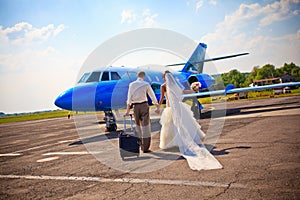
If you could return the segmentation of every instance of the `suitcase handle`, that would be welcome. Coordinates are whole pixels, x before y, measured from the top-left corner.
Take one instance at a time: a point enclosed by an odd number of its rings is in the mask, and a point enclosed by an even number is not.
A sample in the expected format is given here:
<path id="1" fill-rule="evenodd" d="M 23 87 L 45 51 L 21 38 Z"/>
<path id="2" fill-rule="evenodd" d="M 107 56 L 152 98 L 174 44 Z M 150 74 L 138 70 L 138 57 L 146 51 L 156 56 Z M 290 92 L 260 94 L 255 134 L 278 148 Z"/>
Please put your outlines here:
<path id="1" fill-rule="evenodd" d="M 134 130 L 133 125 L 132 114 L 129 115 L 130 117 L 131 131 L 132 133 Z M 124 115 L 124 134 L 126 131 L 126 115 Z"/>

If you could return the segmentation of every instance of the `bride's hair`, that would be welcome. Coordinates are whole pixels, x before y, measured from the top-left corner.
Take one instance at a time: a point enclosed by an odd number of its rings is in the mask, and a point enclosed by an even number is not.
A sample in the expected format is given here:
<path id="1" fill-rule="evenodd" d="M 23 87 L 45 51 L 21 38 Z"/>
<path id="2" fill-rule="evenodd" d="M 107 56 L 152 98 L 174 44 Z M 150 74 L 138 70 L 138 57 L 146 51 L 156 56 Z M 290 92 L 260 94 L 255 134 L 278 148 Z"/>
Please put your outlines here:
<path id="1" fill-rule="evenodd" d="M 168 70 L 167 70 L 163 73 L 162 77 L 165 78 L 165 77 L 167 73 L 172 73 Z"/>

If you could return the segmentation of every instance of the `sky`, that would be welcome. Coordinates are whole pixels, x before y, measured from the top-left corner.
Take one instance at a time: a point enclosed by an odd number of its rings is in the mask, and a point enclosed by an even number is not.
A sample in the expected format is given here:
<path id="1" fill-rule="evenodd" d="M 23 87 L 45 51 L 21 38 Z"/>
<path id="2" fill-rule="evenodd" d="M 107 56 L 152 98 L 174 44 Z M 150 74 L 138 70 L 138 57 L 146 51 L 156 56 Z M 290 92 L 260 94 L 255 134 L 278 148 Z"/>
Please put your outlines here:
<path id="1" fill-rule="evenodd" d="M 280 67 L 285 63 L 293 62 L 300 66 L 300 0 L 282 0 L 278 1 L 264 0 L 260 1 L 246 0 L 170 0 L 163 1 L 153 0 L 121 0 L 117 1 L 79 0 L 0 0 L 0 87 L 1 93 L 0 112 L 11 113 L 28 112 L 57 109 L 53 102 L 58 95 L 75 84 L 80 69 L 87 57 L 100 45 L 114 36 L 130 31 L 143 28 L 156 28 L 170 30 L 184 35 L 198 43 L 203 42 L 207 44 L 206 57 L 214 57 L 228 55 L 233 53 L 250 52 L 248 56 L 209 63 L 204 65 L 204 72 L 211 73 L 209 69 L 213 67 L 219 73 L 227 72 L 233 69 L 237 69 L 242 72 L 249 72 L 255 66 L 262 66 L 266 64 L 272 64 L 276 67 Z M 128 56 L 128 59 L 118 60 L 117 64 L 127 65 L 148 64 L 153 58 L 138 59 L 139 56 Z M 165 55 L 155 56 L 157 63 L 169 62 L 173 63 L 185 61 L 171 56 L 164 60 Z"/>

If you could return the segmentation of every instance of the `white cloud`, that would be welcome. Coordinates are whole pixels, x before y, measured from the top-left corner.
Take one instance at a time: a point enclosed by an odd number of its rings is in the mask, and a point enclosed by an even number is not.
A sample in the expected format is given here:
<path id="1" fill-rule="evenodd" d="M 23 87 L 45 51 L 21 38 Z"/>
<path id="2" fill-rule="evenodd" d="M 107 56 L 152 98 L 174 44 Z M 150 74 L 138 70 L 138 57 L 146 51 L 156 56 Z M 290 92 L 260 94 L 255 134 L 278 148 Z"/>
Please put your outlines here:
<path id="1" fill-rule="evenodd" d="M 202 0 L 198 0 L 196 3 L 196 13 L 203 5 L 204 1 Z"/>
<path id="2" fill-rule="evenodd" d="M 71 71 L 62 67 L 59 71 L 47 71 L 47 74 L 43 71 L 31 72 L 27 72 L 20 74 L 11 74 L 4 76 L 0 74 L 0 88 L 1 94 L 0 110 L 1 112 L 10 113 L 28 112 L 45 110 L 52 109 L 58 109 L 54 104 L 55 98 L 63 91 L 67 88 L 71 87 L 74 83 L 74 78 L 76 75 L 76 71 Z"/>
<path id="3" fill-rule="evenodd" d="M 272 4 L 265 6 L 267 7 L 262 8 L 262 13 L 267 15 L 261 19 L 260 24 L 261 26 L 265 26 L 277 21 L 282 21 L 291 17 L 298 14 L 299 12 L 299 10 L 293 10 L 292 7 L 293 3 L 294 5 L 296 1 L 288 0 L 282 0 L 279 2 L 275 2 Z"/>
<path id="4" fill-rule="evenodd" d="M 136 14 L 131 10 L 123 10 L 121 16 L 122 19 L 121 20 L 122 25 L 123 23 L 127 23 L 130 24 L 136 20 Z"/>
<path id="5" fill-rule="evenodd" d="M 30 24 L 26 22 L 23 22 L 16 24 L 14 26 L 4 29 L 1 25 L 0 28 L 0 38 L 2 42 L 11 42 L 11 44 L 21 44 L 21 45 L 34 43 L 39 42 L 37 43 L 42 43 L 48 40 L 52 37 L 55 37 L 65 28 L 63 24 L 60 24 L 60 25 L 56 27 L 52 24 L 39 28 L 35 28 Z"/>
<path id="6" fill-rule="evenodd" d="M 210 4 L 213 5 L 217 5 L 217 0 L 210 0 Z"/>
<path id="7" fill-rule="evenodd" d="M 54 37 L 55 37 L 65 29 L 65 26 L 62 24 L 60 24 L 54 31 L 53 33 Z"/>
<path id="8" fill-rule="evenodd" d="M 242 4 L 236 11 L 229 15 L 225 16 L 224 21 L 218 24 L 215 31 L 206 35 L 200 39 L 201 41 L 207 43 L 208 47 L 207 51 L 208 55 L 213 57 L 226 54 L 244 52 L 250 52 L 250 55 L 236 59 L 230 59 L 219 62 L 214 62 L 218 67 L 219 70 L 223 72 L 229 71 L 232 67 L 240 69 L 242 71 L 250 71 L 254 65 L 263 65 L 269 63 L 274 64 L 277 68 L 284 64 L 284 62 L 295 62 L 296 64 L 300 64 L 300 59 L 297 54 L 300 50 L 300 30 L 294 33 L 281 36 L 267 36 L 258 31 L 265 26 L 270 26 L 275 22 L 285 20 L 294 16 L 298 12 L 293 5 L 297 1 L 281 0 L 283 1 L 273 3 L 263 6 L 257 3 L 255 4 Z"/>
<path id="9" fill-rule="evenodd" d="M 53 103 L 55 98 L 64 90 L 74 85 L 74 82 L 77 74 L 78 66 L 80 66 L 83 58 L 79 56 L 69 55 L 63 54 L 50 45 L 45 47 L 33 48 L 23 48 L 13 52 L 12 53 L 0 54 L 0 90 L 2 94 L 2 99 L 0 103 L 0 111 L 7 113 L 20 112 L 24 112 L 49 109 L 57 109 Z"/>
<path id="10" fill-rule="evenodd" d="M 56 51 L 53 47 L 49 46 L 48 46 L 44 48 L 35 49 L 33 48 L 19 49 L 11 53 L 6 53 L 0 54 L 0 72 L 4 74 L 15 73 L 33 72 L 38 71 L 45 71 L 49 70 L 49 68 L 58 70 L 62 64 L 60 60 L 58 59 L 58 55 Z"/>
<path id="11" fill-rule="evenodd" d="M 55 48 L 47 43 L 46 42 L 60 34 L 64 29 L 66 27 L 62 24 L 58 25 L 57 27 L 52 24 L 49 24 L 40 28 L 35 27 L 29 23 L 25 22 L 20 22 L 11 27 L 4 28 L 0 25 L 0 69 L 1 73 L 18 73 L 26 71 L 45 70 L 45 66 L 46 66 L 50 63 L 56 62 L 56 56 L 57 56 Z"/>
<path id="12" fill-rule="evenodd" d="M 156 26 L 156 19 L 158 16 L 158 14 L 157 13 L 153 14 L 151 12 L 149 9 L 145 9 L 147 10 L 144 10 L 142 14 L 142 18 L 141 25 L 145 27 L 152 27 Z"/>
<path id="13" fill-rule="evenodd" d="M 121 14 L 121 24 L 126 24 L 124 23 L 131 24 L 135 23 L 140 27 L 153 27 L 157 26 L 157 22 L 156 19 L 158 16 L 158 14 L 157 13 L 151 14 L 153 13 L 149 10 L 151 9 L 146 9 L 141 12 L 142 13 L 135 12 L 132 10 L 123 10 Z"/>
<path id="14" fill-rule="evenodd" d="M 15 112 L 30 111 L 47 109 L 51 108 L 55 109 L 53 102 L 56 96 L 65 89 L 73 85 L 76 73 L 75 68 L 79 66 L 83 58 L 65 55 L 57 49 L 52 39 L 58 36 L 65 28 L 64 24 L 57 25 L 49 24 L 39 28 L 35 27 L 29 23 L 22 22 L 6 28 L 0 25 L 0 90 L 3 95 L 0 104 L 0 110 L 8 113 Z"/>
<path id="15" fill-rule="evenodd" d="M 204 4 L 204 0 L 196 0 L 196 2 L 195 7 L 197 13 L 201 8 L 202 8 Z M 208 3 L 214 6 L 217 5 L 217 0 L 209 0 L 209 2 Z M 189 2 L 188 1 L 187 5 L 191 4 Z"/>
<path id="16" fill-rule="evenodd" d="M 271 4 L 266 4 L 268 5 L 262 6 L 258 3 L 252 4 L 241 4 L 238 10 L 236 11 L 232 14 L 225 17 L 225 23 L 228 25 L 239 25 L 248 21 L 248 20 L 252 20 L 254 19 L 258 20 L 259 26 L 262 27 L 266 26 L 278 21 L 283 21 L 296 15 L 298 15 L 299 11 L 292 6 L 298 1 L 290 0 L 280 0 L 282 1 L 277 1 Z"/>

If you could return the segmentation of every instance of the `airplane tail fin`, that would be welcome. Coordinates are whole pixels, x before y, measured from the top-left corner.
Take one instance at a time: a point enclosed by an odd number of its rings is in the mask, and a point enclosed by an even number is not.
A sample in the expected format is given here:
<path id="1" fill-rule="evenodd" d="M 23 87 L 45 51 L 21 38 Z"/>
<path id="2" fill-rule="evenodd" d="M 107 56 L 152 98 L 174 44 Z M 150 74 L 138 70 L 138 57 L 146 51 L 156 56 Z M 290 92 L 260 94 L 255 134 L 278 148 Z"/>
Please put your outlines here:
<path id="1" fill-rule="evenodd" d="M 184 65 L 183 70 L 182 68 L 181 72 L 186 72 L 190 70 L 195 71 L 199 72 L 197 73 L 201 73 L 203 72 L 203 68 L 204 62 L 208 62 L 231 58 L 246 55 L 250 54 L 249 53 L 245 53 L 233 54 L 225 56 L 217 57 L 213 58 L 205 59 L 205 56 L 207 45 L 203 43 L 199 43 L 199 44 L 195 50 L 192 54 L 188 61 L 184 63 L 179 63 L 166 65 L 167 67 L 172 66 Z"/>
<path id="2" fill-rule="evenodd" d="M 203 71 L 203 67 L 204 63 L 202 62 L 196 62 L 200 60 L 201 61 L 205 59 L 205 54 L 207 46 L 207 45 L 203 43 L 199 43 L 199 44 L 195 50 L 192 54 L 188 61 L 186 62 L 182 70 L 181 71 L 185 72 L 190 70 L 191 69 L 197 71 L 199 72 L 197 73 L 202 73 Z"/>

